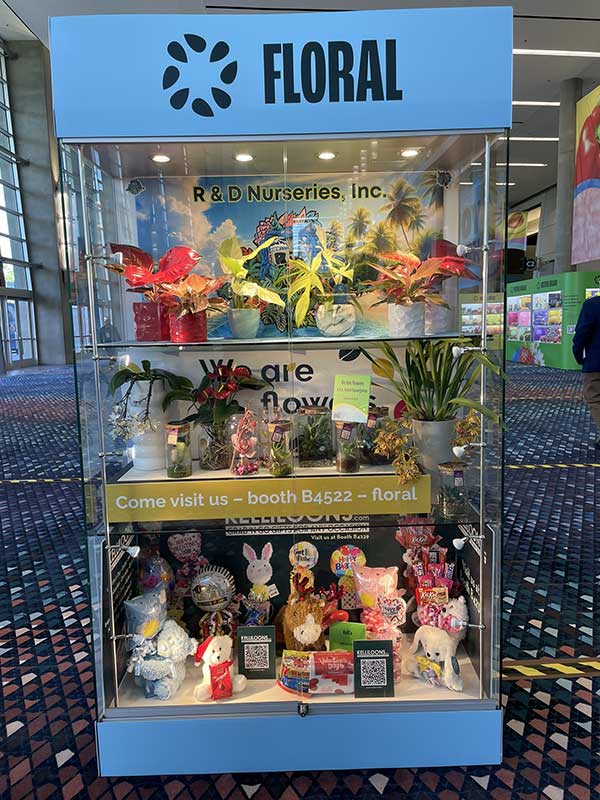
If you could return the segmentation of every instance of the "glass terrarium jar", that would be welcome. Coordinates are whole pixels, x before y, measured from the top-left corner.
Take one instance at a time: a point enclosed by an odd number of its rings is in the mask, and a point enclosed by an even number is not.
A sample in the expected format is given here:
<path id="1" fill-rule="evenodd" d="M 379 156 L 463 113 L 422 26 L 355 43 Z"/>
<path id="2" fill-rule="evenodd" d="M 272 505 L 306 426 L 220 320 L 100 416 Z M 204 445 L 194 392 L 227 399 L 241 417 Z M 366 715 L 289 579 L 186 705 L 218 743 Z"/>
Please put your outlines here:
<path id="1" fill-rule="evenodd" d="M 293 466 L 292 427 L 290 419 L 281 418 L 268 423 L 269 439 L 269 473 L 275 477 L 284 477 L 292 474 Z"/>
<path id="2" fill-rule="evenodd" d="M 249 475 L 258 472 L 260 465 L 260 459 L 258 449 L 258 421 L 256 416 L 251 410 L 242 415 L 235 415 L 230 418 L 229 428 L 231 432 L 232 456 L 230 470 L 233 475 L 240 476 Z"/>
<path id="3" fill-rule="evenodd" d="M 362 426 L 361 448 L 361 463 L 365 465 L 381 465 L 389 463 L 389 459 L 375 452 L 377 436 L 389 419 L 389 408 L 386 406 L 380 406 L 369 409 L 367 423 Z"/>
<path id="4" fill-rule="evenodd" d="M 330 410 L 326 407 L 314 405 L 300 408 L 296 417 L 297 425 L 297 442 L 299 467 L 305 467 L 324 466 L 331 465 L 334 457 L 333 436 Z"/>
<path id="5" fill-rule="evenodd" d="M 438 495 L 439 513 L 445 519 L 454 520 L 463 518 L 468 510 L 468 490 L 465 478 L 466 472 L 466 464 L 462 462 L 448 462 L 440 464 L 438 468 L 439 476 L 439 491 Z"/>
<path id="6" fill-rule="evenodd" d="M 191 476 L 192 472 L 191 433 L 191 427 L 189 422 L 178 424 L 169 424 L 165 425 L 166 435 L 166 469 L 168 478 L 183 478 Z"/>
<path id="7" fill-rule="evenodd" d="M 216 424 L 206 424 L 202 425 L 202 431 L 200 437 L 200 451 L 199 458 L 201 469 L 210 470 L 215 470 L 228 469 L 231 461 L 231 440 L 228 425 L 224 421 Z"/>
<path id="8" fill-rule="evenodd" d="M 359 471 L 361 458 L 360 453 L 360 431 L 361 425 L 356 422 L 346 422 L 338 421 L 335 423 L 336 433 L 336 468 L 338 473 L 355 473 Z"/>

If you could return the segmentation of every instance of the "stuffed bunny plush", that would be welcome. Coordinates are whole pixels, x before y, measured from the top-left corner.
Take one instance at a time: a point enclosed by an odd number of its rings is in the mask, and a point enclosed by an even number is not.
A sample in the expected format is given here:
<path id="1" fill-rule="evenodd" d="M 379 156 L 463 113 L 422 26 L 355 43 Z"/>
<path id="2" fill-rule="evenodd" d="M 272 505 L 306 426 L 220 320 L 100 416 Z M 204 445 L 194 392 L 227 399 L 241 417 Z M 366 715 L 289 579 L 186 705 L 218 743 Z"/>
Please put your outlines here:
<path id="1" fill-rule="evenodd" d="M 261 556 L 259 560 L 255 551 L 250 545 L 244 543 L 243 548 L 243 554 L 249 563 L 246 571 L 247 577 L 252 585 L 249 595 L 249 599 L 258 602 L 265 602 L 269 600 L 269 591 L 267 585 L 273 575 L 273 570 L 270 562 L 273 552 L 273 548 L 271 543 L 267 542 L 262 549 Z"/>

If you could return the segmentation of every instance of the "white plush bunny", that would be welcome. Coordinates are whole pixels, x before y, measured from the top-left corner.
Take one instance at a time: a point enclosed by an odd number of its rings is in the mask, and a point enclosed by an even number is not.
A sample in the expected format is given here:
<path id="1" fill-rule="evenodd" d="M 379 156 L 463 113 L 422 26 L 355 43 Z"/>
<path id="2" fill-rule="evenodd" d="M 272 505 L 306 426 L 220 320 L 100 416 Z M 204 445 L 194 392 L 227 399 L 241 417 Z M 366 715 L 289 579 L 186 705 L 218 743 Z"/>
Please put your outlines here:
<path id="1" fill-rule="evenodd" d="M 269 590 L 267 585 L 273 575 L 273 570 L 270 562 L 273 552 L 272 544 L 269 542 L 264 545 L 261 554 L 261 558 L 258 559 L 254 548 L 244 542 L 243 549 L 243 554 L 249 563 L 246 572 L 248 580 L 253 584 L 248 598 L 257 602 L 264 602 L 269 600 Z"/>

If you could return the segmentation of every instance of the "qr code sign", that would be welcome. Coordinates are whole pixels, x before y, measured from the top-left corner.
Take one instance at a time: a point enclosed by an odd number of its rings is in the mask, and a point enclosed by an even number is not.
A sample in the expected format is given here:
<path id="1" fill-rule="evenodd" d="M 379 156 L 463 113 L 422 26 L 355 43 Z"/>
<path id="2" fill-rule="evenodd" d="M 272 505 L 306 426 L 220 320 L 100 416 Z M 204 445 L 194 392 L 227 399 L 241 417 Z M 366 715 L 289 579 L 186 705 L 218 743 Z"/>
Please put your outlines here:
<path id="1" fill-rule="evenodd" d="M 244 652 L 244 665 L 246 670 L 265 670 L 269 668 L 269 647 L 268 643 L 256 643 L 245 645 Z"/>
<path id="2" fill-rule="evenodd" d="M 385 658 L 365 658 L 360 661 L 361 685 L 366 688 L 385 687 L 387 684 L 387 663 Z"/>

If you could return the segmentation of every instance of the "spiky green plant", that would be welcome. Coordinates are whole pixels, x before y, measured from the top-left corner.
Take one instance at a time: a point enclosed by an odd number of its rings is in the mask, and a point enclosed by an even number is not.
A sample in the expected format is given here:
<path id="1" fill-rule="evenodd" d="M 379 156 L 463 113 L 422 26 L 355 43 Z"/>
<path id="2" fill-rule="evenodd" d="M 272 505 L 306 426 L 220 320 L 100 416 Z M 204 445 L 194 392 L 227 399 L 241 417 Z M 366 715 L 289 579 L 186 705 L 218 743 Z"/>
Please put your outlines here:
<path id="1" fill-rule="evenodd" d="M 468 395 L 479 379 L 483 367 L 497 376 L 506 377 L 501 369 L 484 353 L 479 350 L 467 350 L 456 356 L 453 352 L 454 347 L 464 348 L 472 343 L 466 339 L 449 339 L 447 340 L 411 341 L 406 345 L 405 364 L 401 363 L 393 349 L 387 341 L 376 344 L 383 355 L 378 359 L 361 347 L 362 351 L 371 363 L 375 374 L 388 380 L 400 399 L 406 404 L 408 416 L 412 419 L 426 421 L 447 421 L 455 419 L 460 407 L 472 409 L 499 424 L 500 420 L 498 415 Z"/>

